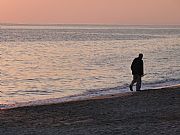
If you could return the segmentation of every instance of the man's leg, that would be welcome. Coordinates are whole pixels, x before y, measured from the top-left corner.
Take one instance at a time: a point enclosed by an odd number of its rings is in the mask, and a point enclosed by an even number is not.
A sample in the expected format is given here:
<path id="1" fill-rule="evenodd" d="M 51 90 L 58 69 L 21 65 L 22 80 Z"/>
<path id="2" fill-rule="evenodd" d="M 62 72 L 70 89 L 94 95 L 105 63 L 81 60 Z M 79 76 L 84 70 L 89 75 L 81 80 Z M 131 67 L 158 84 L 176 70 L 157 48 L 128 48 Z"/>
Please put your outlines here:
<path id="1" fill-rule="evenodd" d="M 137 75 L 133 75 L 133 79 L 129 87 L 130 87 L 130 90 L 133 91 L 133 86 L 135 82 L 136 84 L 137 80 Z"/>
<path id="2" fill-rule="evenodd" d="M 141 87 L 141 76 L 139 75 L 138 74 L 137 78 L 136 91 L 140 91 Z"/>

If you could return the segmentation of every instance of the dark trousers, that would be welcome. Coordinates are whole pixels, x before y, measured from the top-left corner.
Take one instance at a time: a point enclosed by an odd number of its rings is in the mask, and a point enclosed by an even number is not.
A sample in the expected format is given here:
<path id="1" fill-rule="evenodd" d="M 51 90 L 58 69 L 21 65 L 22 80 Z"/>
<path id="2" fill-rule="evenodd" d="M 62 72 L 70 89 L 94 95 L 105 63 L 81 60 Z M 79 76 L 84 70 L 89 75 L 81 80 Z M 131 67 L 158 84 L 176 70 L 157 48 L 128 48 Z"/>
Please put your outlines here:
<path id="1" fill-rule="evenodd" d="M 136 75 L 138 74 L 134 75 L 133 74 L 133 79 L 130 85 L 133 87 L 134 83 L 136 83 L 136 91 L 141 89 L 141 75 Z"/>

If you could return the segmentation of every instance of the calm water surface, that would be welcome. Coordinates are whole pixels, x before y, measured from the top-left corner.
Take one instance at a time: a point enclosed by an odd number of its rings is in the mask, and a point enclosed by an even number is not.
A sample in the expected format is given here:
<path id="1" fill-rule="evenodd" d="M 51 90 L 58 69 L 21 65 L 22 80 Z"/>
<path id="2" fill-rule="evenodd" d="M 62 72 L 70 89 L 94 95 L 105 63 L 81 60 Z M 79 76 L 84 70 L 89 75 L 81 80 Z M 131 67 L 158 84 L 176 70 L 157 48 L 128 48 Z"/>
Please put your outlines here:
<path id="1" fill-rule="evenodd" d="M 132 79 L 130 67 L 132 60 L 140 53 L 144 54 L 145 73 L 148 73 L 143 79 L 143 85 L 142 89 L 159 87 L 180 84 L 180 27 L 176 26 L 170 26 L 166 27 L 158 26 L 105 26 L 71 25 L 60 25 L 56 26 L 0 26 L 0 57 L 1 61 L 0 66 L 0 89 L 2 93 L 0 93 L 0 104 L 16 104 L 23 103 L 27 104 L 31 101 L 44 102 L 59 102 L 66 99 L 87 97 L 111 93 L 117 93 L 129 91 L 128 86 Z"/>

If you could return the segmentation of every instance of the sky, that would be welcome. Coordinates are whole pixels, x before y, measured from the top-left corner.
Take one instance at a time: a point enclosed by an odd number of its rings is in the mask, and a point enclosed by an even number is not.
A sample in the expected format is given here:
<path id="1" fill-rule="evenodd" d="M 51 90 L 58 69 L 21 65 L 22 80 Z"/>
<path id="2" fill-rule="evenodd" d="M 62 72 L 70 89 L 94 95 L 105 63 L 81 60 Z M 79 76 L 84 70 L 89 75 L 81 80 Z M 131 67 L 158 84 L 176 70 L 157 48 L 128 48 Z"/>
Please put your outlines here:
<path id="1" fill-rule="evenodd" d="M 43 24 L 108 24 L 131 25 L 159 25 L 163 24 L 167 25 L 172 24 L 176 25 L 180 25 L 180 0 L 0 0 L 0 23 L 20 23 Z"/>

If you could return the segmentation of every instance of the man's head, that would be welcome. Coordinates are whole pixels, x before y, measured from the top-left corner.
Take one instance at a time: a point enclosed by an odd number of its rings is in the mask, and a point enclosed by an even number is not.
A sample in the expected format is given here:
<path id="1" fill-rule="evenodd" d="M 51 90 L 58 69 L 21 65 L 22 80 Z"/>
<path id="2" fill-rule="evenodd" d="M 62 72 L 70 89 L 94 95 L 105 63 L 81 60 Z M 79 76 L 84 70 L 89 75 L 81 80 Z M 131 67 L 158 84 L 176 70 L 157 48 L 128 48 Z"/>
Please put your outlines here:
<path id="1" fill-rule="evenodd" d="M 140 60 L 141 59 L 143 58 L 143 54 L 141 52 L 139 55 Z"/>

